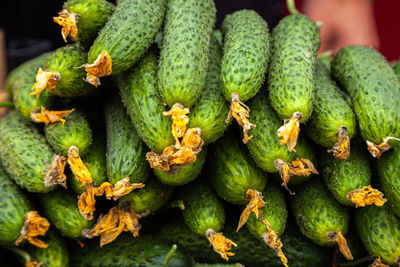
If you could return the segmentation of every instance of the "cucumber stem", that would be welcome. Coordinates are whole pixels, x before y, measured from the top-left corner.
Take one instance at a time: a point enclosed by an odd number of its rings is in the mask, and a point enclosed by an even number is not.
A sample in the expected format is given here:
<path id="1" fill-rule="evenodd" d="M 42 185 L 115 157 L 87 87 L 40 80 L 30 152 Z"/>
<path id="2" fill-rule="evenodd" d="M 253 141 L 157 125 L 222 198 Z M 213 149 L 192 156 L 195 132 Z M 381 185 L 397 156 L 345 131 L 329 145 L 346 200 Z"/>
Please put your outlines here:
<path id="1" fill-rule="evenodd" d="M 15 107 L 14 103 L 13 103 L 9 101 L 2 101 L 4 102 L 0 102 L 0 108 L 7 108 L 14 109 Z"/>
<path id="2" fill-rule="evenodd" d="M 292 15 L 299 14 L 299 12 L 296 8 L 295 5 L 294 0 L 287 0 L 287 7 L 289 11 Z"/>
<path id="3" fill-rule="evenodd" d="M 165 260 L 163 264 L 163 267 L 167 267 L 169 262 L 175 253 L 177 248 L 177 246 L 175 243 L 171 248 L 168 254 L 167 255 Z"/>

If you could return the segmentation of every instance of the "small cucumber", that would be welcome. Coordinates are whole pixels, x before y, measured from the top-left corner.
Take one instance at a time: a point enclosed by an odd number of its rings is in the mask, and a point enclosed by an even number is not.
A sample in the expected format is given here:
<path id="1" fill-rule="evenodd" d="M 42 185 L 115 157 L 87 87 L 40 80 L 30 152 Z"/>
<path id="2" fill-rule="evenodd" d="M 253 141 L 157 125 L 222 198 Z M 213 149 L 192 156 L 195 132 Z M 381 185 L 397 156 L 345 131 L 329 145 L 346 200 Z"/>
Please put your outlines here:
<path id="1" fill-rule="evenodd" d="M 171 130 L 171 121 L 163 115 L 163 111 L 167 111 L 162 104 L 162 101 L 158 93 L 158 89 L 156 81 L 157 76 L 157 57 L 153 49 L 133 68 L 133 69 L 117 78 L 118 83 L 122 100 L 127 111 L 139 135 L 146 144 L 157 153 L 161 153 L 164 148 L 175 143 Z"/>
<path id="2" fill-rule="evenodd" d="M 205 85 L 209 56 L 208 50 L 216 18 L 216 12 L 215 5 L 213 0 L 170 0 L 168 3 L 163 34 L 163 41 L 160 56 L 158 76 L 158 83 L 160 94 L 165 102 L 171 107 L 176 103 L 180 103 L 189 109 L 199 97 Z"/>
<path id="3" fill-rule="evenodd" d="M 52 147 L 56 153 L 61 155 L 68 156 L 68 151 L 71 146 L 74 146 L 78 148 L 80 155 L 86 154 L 92 142 L 92 131 L 89 125 L 88 119 L 85 114 L 76 110 L 71 113 L 65 117 L 65 123 L 63 124 L 60 122 L 52 123 L 45 126 L 44 130 L 46 138 L 48 142 Z"/>
<path id="4" fill-rule="evenodd" d="M 155 35 L 160 29 L 163 21 L 166 8 L 166 0 L 120 0 L 117 5 L 114 12 L 100 32 L 90 49 L 88 56 L 88 62 L 92 64 L 103 51 L 107 51 L 112 60 L 112 76 L 127 70 L 142 58 L 154 40 Z"/>
<path id="5" fill-rule="evenodd" d="M 91 228 L 93 221 L 89 221 L 84 218 L 80 213 L 78 209 L 78 202 L 76 197 L 67 192 L 63 190 L 57 190 L 47 194 L 40 195 L 39 198 L 40 203 L 43 208 L 45 214 L 50 221 L 52 226 L 53 226 L 64 236 L 71 238 L 78 239 L 83 237 L 82 232 L 83 230 Z"/>
<path id="6" fill-rule="evenodd" d="M 382 207 L 370 206 L 356 210 L 355 217 L 356 226 L 362 241 L 370 255 L 375 257 L 380 256 L 383 262 L 394 266 L 400 263 L 400 219 L 393 214 L 386 205 Z"/>
<path id="7" fill-rule="evenodd" d="M 247 204 L 246 197 L 246 193 L 248 189 L 252 189 L 262 193 L 267 183 L 267 176 L 257 167 L 255 163 L 250 157 L 244 146 L 240 144 L 238 140 L 232 136 L 226 135 L 215 143 L 209 167 L 209 178 L 215 190 L 220 197 L 231 203 L 239 205 L 243 205 Z"/>
<path id="8" fill-rule="evenodd" d="M 51 165 L 53 153 L 44 136 L 42 136 L 32 123 L 28 122 L 16 111 L 12 111 L 0 121 L 0 159 L 5 170 L 12 179 L 20 186 L 30 192 L 40 192 L 44 193 L 52 190 L 55 186 L 47 187 L 44 184 L 45 176 L 47 168 Z"/>
<path id="9" fill-rule="evenodd" d="M 109 181 L 114 184 L 128 176 L 133 184 L 143 182 L 148 178 L 149 168 L 145 156 L 147 149 L 144 143 L 138 135 L 119 97 L 115 97 L 107 103 L 105 109 L 107 136 L 107 151 L 106 155 L 107 163 L 107 172 Z"/>

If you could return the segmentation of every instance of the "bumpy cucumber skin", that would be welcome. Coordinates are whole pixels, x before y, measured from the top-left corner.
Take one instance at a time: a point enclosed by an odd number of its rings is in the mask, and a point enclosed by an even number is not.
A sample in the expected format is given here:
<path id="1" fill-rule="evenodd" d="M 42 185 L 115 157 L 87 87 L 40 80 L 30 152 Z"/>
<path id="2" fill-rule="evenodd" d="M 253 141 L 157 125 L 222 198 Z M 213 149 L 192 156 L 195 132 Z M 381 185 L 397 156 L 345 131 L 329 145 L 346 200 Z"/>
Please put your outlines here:
<path id="1" fill-rule="evenodd" d="M 205 237 L 207 229 L 211 229 L 219 233 L 224 227 L 226 217 L 223 203 L 212 190 L 209 184 L 204 180 L 198 180 L 180 188 L 178 197 L 183 201 L 184 208 L 182 211 L 184 220 L 187 226 L 194 232 Z"/>
<path id="2" fill-rule="evenodd" d="M 94 221 L 89 221 L 84 218 L 80 213 L 78 209 L 78 203 L 77 198 L 64 190 L 58 190 L 47 194 L 40 195 L 39 199 L 42 207 L 43 207 L 46 216 L 50 221 L 52 226 L 58 229 L 59 232 L 64 236 L 76 239 L 83 237 L 82 232 L 85 229 L 89 229 L 92 225 Z"/>
<path id="3" fill-rule="evenodd" d="M 320 168 L 322 176 L 328 188 L 338 202 L 346 206 L 354 206 L 354 203 L 347 198 L 348 193 L 361 188 L 370 184 L 371 176 L 371 171 L 368 159 L 361 149 L 358 147 L 352 147 L 351 152 L 351 156 L 345 161 L 334 158 L 332 155 L 324 153 L 321 157 L 321 168 Z"/>
<path id="4" fill-rule="evenodd" d="M 152 43 L 157 32 L 159 31 L 163 21 L 166 8 L 166 0 L 120 0 L 116 7 L 114 12 L 100 32 L 90 49 L 88 56 L 88 62 L 92 64 L 105 49 L 112 59 L 112 76 L 125 71 L 134 65 L 146 52 Z"/>
<path id="5" fill-rule="evenodd" d="M 106 157 L 108 180 L 114 184 L 128 176 L 132 183 L 136 183 L 143 182 L 147 179 L 149 171 L 149 167 L 146 161 L 145 156 L 147 149 L 145 145 L 138 135 L 119 97 L 114 97 L 106 106 L 106 111 L 107 149 Z"/>
<path id="6" fill-rule="evenodd" d="M 228 105 L 225 101 L 221 91 L 220 82 L 221 61 L 222 55 L 222 50 L 215 37 L 213 35 L 209 50 L 209 61 L 206 79 L 205 87 L 195 106 L 191 110 L 189 117 L 190 119 L 188 127 L 190 128 L 199 127 L 201 130 L 201 137 L 206 144 L 212 143 L 222 136 L 225 130 L 226 130 L 230 124 L 225 122 L 229 109 Z"/>
<path id="7" fill-rule="evenodd" d="M 389 205 L 392 209 L 395 214 L 400 217 L 400 148 L 398 145 L 394 150 L 383 154 L 378 163 L 378 175 L 381 186 L 384 194 L 388 201 L 385 205 Z"/>
<path id="8" fill-rule="evenodd" d="M 315 94 L 314 107 L 312 116 L 307 124 L 306 132 L 309 138 L 310 138 L 319 145 L 329 148 L 333 147 L 338 138 L 336 134 L 341 126 L 345 126 L 347 129 L 347 133 L 350 139 L 355 135 L 356 129 L 356 124 L 355 115 L 351 107 L 343 95 L 345 93 L 339 89 L 334 81 L 330 77 L 330 73 L 323 63 L 318 58 L 316 62 L 315 85 L 316 89 Z"/>
<path id="9" fill-rule="evenodd" d="M 81 112 L 76 110 L 65 117 L 66 122 L 63 124 L 60 122 L 53 123 L 46 125 L 44 129 L 46 138 L 49 143 L 57 154 L 68 156 L 68 151 L 71 146 L 74 146 L 78 148 L 80 155 L 85 155 L 88 151 L 88 149 L 92 142 L 92 132 L 87 117 Z"/>
<path id="10" fill-rule="evenodd" d="M 380 256 L 384 263 L 389 264 L 394 266 L 400 259 L 400 219 L 393 214 L 386 205 L 379 207 L 373 205 L 356 210 L 355 217 L 356 226 L 362 241 L 370 255 L 375 256 Z"/>
<path id="11" fill-rule="evenodd" d="M 78 33 L 75 39 L 86 48 L 90 47 L 97 36 L 102 27 L 104 26 L 108 19 L 114 11 L 114 5 L 106 0 L 69 0 L 63 3 L 63 8 L 69 11 L 79 15 L 79 19 L 77 25 Z"/>
<path id="12" fill-rule="evenodd" d="M 177 169 L 172 171 L 172 173 L 168 173 L 164 171 L 160 170 L 154 169 L 154 172 L 157 177 L 162 183 L 175 186 L 187 184 L 196 178 L 200 173 L 204 164 L 206 158 L 207 152 L 207 148 L 203 146 L 203 150 L 197 155 L 196 161 L 190 164 L 185 165 Z"/>
<path id="13" fill-rule="evenodd" d="M 224 44 L 224 52 L 221 67 L 221 80 L 222 90 L 226 100 L 231 103 L 231 93 L 237 93 L 241 101 L 246 101 L 256 95 L 265 79 L 265 74 L 267 69 L 270 52 L 270 39 L 268 25 L 261 16 L 252 10 L 241 10 L 226 16 L 222 25 L 222 29 Z"/>
<path id="14" fill-rule="evenodd" d="M 43 184 L 47 167 L 51 165 L 53 153 L 44 136 L 41 135 L 32 123 L 28 122 L 16 111 L 12 111 L 0 121 L 0 159 L 5 170 L 8 174 L 10 178 L 14 180 L 19 186 L 31 192 L 40 192 L 44 193 L 52 190 L 55 186 L 47 187 Z"/>
<path id="15" fill-rule="evenodd" d="M 281 188 L 275 185 L 267 187 L 263 193 L 263 198 L 266 204 L 262 209 L 263 214 L 265 219 L 269 222 L 271 227 L 279 236 L 283 234 L 285 229 L 288 212 L 286 206 L 284 195 Z M 257 238 L 262 240 L 263 239 L 262 235 L 267 232 L 266 226 L 260 221 L 256 217 L 254 213 L 252 213 L 247 221 L 246 225 L 250 233 Z"/>
<path id="16" fill-rule="evenodd" d="M 122 100 L 127 111 L 139 135 L 146 144 L 153 150 L 158 153 L 162 152 L 164 148 L 175 143 L 174 139 L 171 132 L 171 125 L 172 121 L 164 116 L 162 111 L 167 111 L 162 104 L 162 101 L 158 93 L 158 89 L 156 80 L 157 70 L 157 57 L 153 49 L 131 70 L 123 75 L 118 76 L 118 83 Z"/>
<path id="17" fill-rule="evenodd" d="M 215 144 L 213 154 L 212 152 L 209 167 L 209 178 L 215 190 L 220 197 L 231 203 L 239 205 L 243 205 L 247 204 L 245 197 L 248 189 L 253 189 L 262 192 L 267 184 L 267 175 L 261 171 L 250 157 L 242 144 L 236 138 L 226 135 Z"/>
<path id="18" fill-rule="evenodd" d="M 132 235 L 127 234 L 121 236 L 110 245 L 107 245 L 101 248 L 98 244 L 98 240 L 94 240 L 82 249 L 80 248 L 74 249 L 71 254 L 71 266 L 108 266 L 112 267 L 127 266 L 141 266 L 145 267 L 158 266 L 163 266 L 166 257 L 172 246 L 172 244 L 160 239 L 148 236 L 135 238 L 132 238 Z M 178 248 L 171 259 L 168 266 L 181 267 L 189 267 L 193 266 L 190 258 Z"/>
<path id="19" fill-rule="evenodd" d="M 312 114 L 315 90 L 315 60 L 320 43 L 319 34 L 319 29 L 316 23 L 309 18 L 300 14 L 284 17 L 274 29 L 272 35 L 272 52 L 270 65 L 268 82 L 269 86 L 269 95 L 271 106 L 275 109 L 282 119 L 286 119 L 291 118 L 293 113 L 298 111 L 303 113 L 302 122 L 305 123 Z"/>
<path id="20" fill-rule="evenodd" d="M 135 190 L 131 193 L 121 198 L 120 202 L 131 202 L 131 206 L 134 211 L 139 214 L 146 212 L 148 210 L 153 213 L 159 210 L 169 200 L 172 195 L 173 191 L 173 187 L 162 184 L 158 180 L 153 177 L 148 180 L 145 184 L 144 188 Z"/>
<path id="21" fill-rule="evenodd" d="M 45 53 L 38 57 L 26 62 L 14 70 L 10 75 L 7 82 L 7 88 L 10 88 L 12 91 L 13 100 L 15 107 L 21 114 L 26 120 L 31 120 L 30 111 L 34 109 L 39 108 L 42 106 L 46 107 L 47 109 L 51 108 L 54 101 L 54 96 L 51 96 L 48 91 L 43 91 L 37 99 L 35 96 L 30 95 L 32 91 L 31 89 L 35 82 L 35 75 L 37 74 L 39 67 L 44 68 L 45 63 L 51 54 L 49 53 Z"/>
<path id="22" fill-rule="evenodd" d="M 20 235 L 20 232 L 24 224 L 24 217 L 26 213 L 33 209 L 32 208 L 27 198 L 21 191 L 11 180 L 7 175 L 4 170 L 0 167 L 0 243 L 4 245 L 13 245 Z"/>
<path id="23" fill-rule="evenodd" d="M 52 71 L 57 72 L 61 75 L 61 79 L 56 83 L 56 87 L 50 91 L 50 94 L 57 95 L 61 97 L 75 97 L 89 94 L 94 91 L 95 87 L 88 83 L 83 78 L 85 77 L 86 73 L 84 68 L 78 68 L 87 62 L 87 53 L 84 52 L 81 46 L 75 44 L 73 45 L 68 45 L 60 48 L 53 52 L 46 62 L 46 69 Z"/>
<path id="24" fill-rule="evenodd" d="M 207 70 L 209 59 L 209 47 L 213 29 L 216 19 L 216 11 L 214 1 L 210 0 L 169 0 L 168 4 L 164 29 L 163 41 L 160 56 L 158 78 L 158 82 L 160 94 L 165 102 L 171 107 L 176 103 L 180 103 L 186 107 L 191 107 L 199 97 L 205 85 Z"/>
<path id="25" fill-rule="evenodd" d="M 322 246 L 333 246 L 336 242 L 329 241 L 327 235 L 331 231 L 340 231 L 343 235 L 347 234 L 349 217 L 348 210 L 333 199 L 320 180 L 315 180 L 304 185 L 296 190 L 296 194 L 292 197 L 291 202 L 294 215 L 298 226 L 301 232 L 315 243 Z"/>
<path id="26" fill-rule="evenodd" d="M 382 55 L 377 51 L 371 48 L 362 46 L 348 46 L 340 50 L 336 55 L 332 63 L 332 73 L 335 78 L 346 90 L 353 102 L 362 138 L 373 142 L 379 145 L 386 136 L 400 137 L 400 114 L 397 109 L 400 105 L 400 82 L 393 70 Z"/>

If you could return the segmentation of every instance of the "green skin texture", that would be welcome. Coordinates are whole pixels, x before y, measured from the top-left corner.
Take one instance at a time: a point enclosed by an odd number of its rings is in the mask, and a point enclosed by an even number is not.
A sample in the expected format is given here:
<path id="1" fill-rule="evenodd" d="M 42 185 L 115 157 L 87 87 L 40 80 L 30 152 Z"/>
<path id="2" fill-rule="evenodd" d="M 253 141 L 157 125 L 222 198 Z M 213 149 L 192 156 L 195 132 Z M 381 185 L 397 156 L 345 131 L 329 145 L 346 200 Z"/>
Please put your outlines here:
<path id="1" fill-rule="evenodd" d="M 106 160 L 108 179 L 114 185 L 119 181 L 129 176 L 131 183 L 139 183 L 143 182 L 147 179 L 149 172 L 149 167 L 145 157 L 147 150 L 147 148 L 137 133 L 119 97 L 115 97 L 106 105 L 105 116 L 106 116 L 107 146 Z"/>
<path id="2" fill-rule="evenodd" d="M 400 262 L 400 219 L 393 214 L 387 206 L 377 207 L 372 205 L 358 210 L 356 210 L 355 217 L 356 226 L 363 243 L 370 255 L 375 256 L 380 256 L 383 262 L 394 266 Z"/>
<path id="3" fill-rule="evenodd" d="M 275 185 L 267 187 L 263 193 L 263 198 L 265 202 L 265 206 L 261 209 L 264 215 L 264 218 L 269 222 L 272 229 L 280 236 L 283 234 L 285 229 L 288 213 L 286 206 L 284 195 L 281 188 Z M 259 239 L 263 240 L 263 234 L 269 231 L 267 228 L 261 221 L 257 219 L 254 213 L 251 213 L 246 224 L 249 231 L 253 236 Z"/>
<path id="4" fill-rule="evenodd" d="M 89 221 L 84 218 L 80 213 L 78 209 L 78 202 L 76 196 L 65 191 L 66 190 L 61 189 L 47 194 L 40 195 L 39 199 L 40 203 L 44 210 L 46 216 L 50 221 L 52 226 L 53 226 L 64 236 L 75 239 L 83 238 L 82 231 L 88 229 L 93 225 L 94 221 Z"/>
<path id="5" fill-rule="evenodd" d="M 291 199 L 292 209 L 298 226 L 301 232 L 315 243 L 321 246 L 333 246 L 337 243 L 328 240 L 327 234 L 332 231 L 340 231 L 345 236 L 348 230 L 349 218 L 348 210 L 333 199 L 330 194 L 321 181 L 313 179 L 315 180 L 306 184 L 296 190 L 296 194 Z"/>
<path id="6" fill-rule="evenodd" d="M 395 214 L 400 217 L 400 148 L 398 145 L 394 150 L 383 154 L 378 163 L 378 177 L 384 194 L 388 201 L 385 205 L 389 205 L 392 209 Z"/>
<path id="7" fill-rule="evenodd" d="M 193 128 L 197 127 L 201 129 L 201 137 L 206 144 L 212 143 L 221 137 L 230 124 L 225 122 L 229 109 L 229 108 L 222 94 L 220 86 L 220 73 L 221 67 L 222 49 L 215 37 L 213 35 L 209 50 L 209 61 L 206 79 L 206 83 L 203 91 L 195 106 L 191 110 L 189 117 L 189 123 L 188 128 Z"/>
<path id="8" fill-rule="evenodd" d="M 153 150 L 157 153 L 161 153 L 165 147 L 175 144 L 171 131 L 171 127 L 172 121 L 164 116 L 163 113 L 166 110 L 158 93 L 157 80 L 157 57 L 154 51 L 150 51 L 133 69 L 123 75 L 118 76 L 117 80 L 120 90 L 120 94 L 125 107 L 141 139 Z"/>
<path id="9" fill-rule="evenodd" d="M 334 81 L 330 77 L 330 73 L 323 63 L 318 59 L 316 62 L 315 85 L 316 88 L 314 104 L 313 115 L 307 124 L 306 133 L 315 143 L 328 148 L 332 148 L 337 142 L 338 138 L 336 134 L 341 126 L 345 126 L 347 129 L 347 133 L 350 139 L 355 135 L 356 129 L 356 124 L 355 115 L 351 107 L 343 95 L 345 93 L 339 89 Z"/>
<path id="10" fill-rule="evenodd" d="M 371 170 L 368 159 L 361 149 L 357 147 L 352 147 L 351 152 L 351 156 L 345 161 L 332 157 L 332 155 L 325 153 L 321 156 L 321 168 L 320 168 L 322 176 L 328 188 L 339 203 L 346 206 L 355 206 L 355 204 L 347 198 L 347 193 L 360 189 L 364 186 L 368 186 L 371 181 Z"/>
<path id="11" fill-rule="evenodd" d="M 376 144 L 380 144 L 385 137 L 390 136 L 400 138 L 400 114 L 397 109 L 400 105 L 400 82 L 392 68 L 381 54 L 371 48 L 362 46 L 349 46 L 340 50 L 336 55 L 332 63 L 332 73 L 334 77 L 346 90 L 353 102 L 359 125 L 361 135 L 364 140 L 368 140 Z"/>
<path id="12" fill-rule="evenodd" d="M 47 143 L 45 137 L 41 135 L 35 126 L 31 122 L 27 122 L 17 111 L 12 111 L 0 121 L 0 161 L 2 162 L 4 169 L 8 174 L 10 178 L 14 180 L 19 186 L 31 192 L 40 192 L 44 193 L 53 190 L 55 186 L 47 187 L 43 184 L 47 168 L 52 163 L 53 152 Z"/>
<path id="13" fill-rule="evenodd" d="M 216 18 L 216 11 L 214 1 L 210 0 L 169 0 L 166 15 L 163 37 L 163 42 L 160 55 L 158 78 L 158 82 L 160 94 L 165 102 L 171 107 L 176 103 L 180 103 L 186 107 L 191 107 L 197 100 L 206 84 L 206 78 L 209 59 L 209 50 L 210 42 Z"/>
<path id="14" fill-rule="evenodd" d="M 85 68 L 78 68 L 87 62 L 87 53 L 83 51 L 82 47 L 76 44 L 72 45 L 68 45 L 60 48 L 54 51 L 46 62 L 46 70 L 57 72 L 60 74 L 61 79 L 56 83 L 56 88 L 49 90 L 50 94 L 57 95 L 61 97 L 74 97 L 87 95 L 94 91 L 95 87 L 88 83 L 83 79 L 86 75 Z"/>
<path id="15" fill-rule="evenodd" d="M 147 236 L 132 238 L 132 236 L 127 234 L 120 237 L 110 245 L 105 246 L 101 248 L 98 244 L 98 240 L 92 241 L 82 249 L 78 247 L 71 252 L 71 266 L 91 266 L 95 267 L 102 266 L 118 267 L 123 266 L 141 266 L 145 267 L 158 266 L 162 266 L 172 246 L 172 244 L 160 239 Z M 191 259 L 178 248 L 167 266 L 173 267 L 191 267 L 192 265 Z"/>
<path id="16" fill-rule="evenodd" d="M 153 42 L 156 34 L 160 29 L 163 21 L 166 8 L 166 0 L 120 0 L 116 7 L 114 12 L 100 32 L 90 49 L 88 56 L 88 62 L 92 64 L 105 49 L 112 59 L 112 75 L 116 75 L 127 70 L 142 58 Z"/>
<path id="17" fill-rule="evenodd" d="M 270 36 L 268 26 L 264 19 L 254 11 L 250 10 L 241 10 L 226 16 L 222 25 L 222 29 L 224 45 L 224 50 L 221 68 L 221 84 L 223 93 L 226 100 L 230 103 L 232 93 L 238 93 L 240 100 L 244 102 L 256 95 L 265 79 L 265 74 L 267 70 L 270 52 Z"/>
<path id="18" fill-rule="evenodd" d="M 197 158 L 195 162 L 185 165 L 169 172 L 164 172 L 166 171 L 154 169 L 154 173 L 161 182 L 165 184 L 174 186 L 183 185 L 188 183 L 195 179 L 200 173 L 204 164 L 206 158 L 207 152 L 207 148 L 203 146 L 203 150 L 198 154 L 197 153 Z"/>
<path id="19" fill-rule="evenodd" d="M 106 0 L 69 0 L 63 3 L 63 8 L 69 11 L 79 15 L 79 17 L 77 25 L 78 33 L 74 41 L 76 41 L 83 45 L 85 48 L 89 48 L 90 46 L 96 38 L 98 34 L 114 11 L 114 5 Z"/>
<path id="20" fill-rule="evenodd" d="M 120 199 L 120 203 L 125 202 L 131 202 L 131 206 L 134 211 L 139 214 L 146 212 L 148 209 L 152 214 L 159 210 L 162 206 L 166 204 L 172 195 L 173 191 L 173 187 L 165 185 L 161 183 L 156 179 L 152 177 L 145 183 L 145 187 L 140 189 L 135 189 L 134 191 Z"/>
<path id="21" fill-rule="evenodd" d="M 26 213 L 33 209 L 27 198 L 22 192 L 7 175 L 4 170 L 0 167 L 0 244 L 7 245 L 14 245 L 15 242 L 19 237 L 21 233 L 20 232 L 24 224 L 24 217 Z"/>
<path id="22" fill-rule="evenodd" d="M 305 123 L 312 114 L 315 91 L 315 62 L 320 43 L 319 34 L 319 29 L 316 23 L 309 18 L 300 14 L 284 17 L 274 29 L 272 35 L 272 53 L 270 65 L 268 82 L 269 86 L 269 96 L 271 105 L 277 112 L 282 119 L 287 119 L 291 118 L 294 112 L 302 112 L 303 115 L 301 123 Z"/>
<path id="23" fill-rule="evenodd" d="M 400 62 L 397 62 L 393 67 L 393 69 L 395 73 L 399 80 L 400 80 Z"/>
<path id="24" fill-rule="evenodd" d="M 18 110 L 25 119 L 31 121 L 30 112 L 31 110 L 38 109 L 42 106 L 46 107 L 47 109 L 51 108 L 54 101 L 54 97 L 50 95 L 48 91 L 43 91 L 37 99 L 35 96 L 30 95 L 32 91 L 31 89 L 35 82 L 36 81 L 35 76 L 37 74 L 39 67 L 45 68 L 44 67 L 46 60 L 50 57 L 51 53 L 45 53 L 38 57 L 24 63 L 17 68 L 11 72 L 6 83 L 7 88 L 12 91 L 12 97 L 16 110 Z"/>
<path id="25" fill-rule="evenodd" d="M 184 208 L 182 212 L 185 224 L 194 232 L 201 236 L 206 237 L 206 232 L 209 228 L 217 232 L 221 232 L 225 223 L 226 217 L 223 203 L 212 190 L 209 184 L 204 180 L 199 180 L 180 188 L 180 190 L 177 197 L 183 201 Z"/>
<path id="26" fill-rule="evenodd" d="M 267 184 L 267 175 L 261 171 L 250 157 L 244 146 L 235 138 L 227 135 L 220 139 L 216 144 L 214 148 L 215 150 L 209 162 L 209 174 L 210 180 L 215 190 L 220 197 L 231 203 L 239 205 L 244 205 L 248 203 L 245 198 L 248 188 L 262 192 Z"/>
<path id="27" fill-rule="evenodd" d="M 56 153 L 62 155 L 67 156 L 69 148 L 73 146 L 77 147 L 80 155 L 84 155 L 87 153 L 90 146 L 92 142 L 92 131 L 89 125 L 88 119 L 86 117 L 82 112 L 75 110 L 64 118 L 66 122 L 63 124 L 60 122 L 53 123 L 46 125 L 44 129 L 46 138 L 48 142 L 52 147 Z"/>

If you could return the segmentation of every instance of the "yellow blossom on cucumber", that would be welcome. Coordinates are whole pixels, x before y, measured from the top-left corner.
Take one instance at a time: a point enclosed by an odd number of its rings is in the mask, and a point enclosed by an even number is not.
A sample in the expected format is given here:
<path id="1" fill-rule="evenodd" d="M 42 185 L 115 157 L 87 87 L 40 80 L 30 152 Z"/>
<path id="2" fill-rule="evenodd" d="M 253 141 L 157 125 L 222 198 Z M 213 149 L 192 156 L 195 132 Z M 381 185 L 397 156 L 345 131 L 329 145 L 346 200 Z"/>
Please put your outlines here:
<path id="1" fill-rule="evenodd" d="M 180 143 L 179 138 L 183 137 L 186 131 L 187 124 L 189 123 L 189 117 L 186 115 L 190 112 L 189 108 L 184 108 L 184 106 L 183 105 L 179 103 L 175 103 L 169 111 L 167 111 L 163 112 L 163 115 L 172 119 L 172 134 L 175 140 L 175 145 L 178 149 L 180 147 Z"/>
<path id="2" fill-rule="evenodd" d="M 76 68 L 84 67 L 87 74 L 85 81 L 91 84 L 96 87 L 97 87 L 101 84 L 99 78 L 101 77 L 110 75 L 112 72 L 112 61 L 111 57 L 107 52 L 105 49 L 97 58 L 92 64 L 85 64 Z"/>
<path id="3" fill-rule="evenodd" d="M 46 172 L 45 177 L 44 183 L 47 187 L 58 184 L 62 185 L 65 188 L 67 188 L 66 183 L 66 176 L 64 172 L 67 161 L 66 157 L 55 154 L 53 157 L 51 165 L 48 168 Z"/>
<path id="4" fill-rule="evenodd" d="M 61 26 L 62 26 L 62 36 L 65 42 L 67 43 L 67 37 L 69 34 L 71 38 L 75 38 L 78 34 L 77 23 L 79 19 L 79 15 L 72 12 L 70 13 L 65 9 L 64 9 L 58 13 L 59 17 L 53 17 L 53 21 Z"/>
<path id="5" fill-rule="evenodd" d="M 68 115 L 76 109 L 74 109 L 61 111 L 54 111 L 48 110 L 43 106 L 41 106 L 41 111 L 37 114 L 33 109 L 30 113 L 31 118 L 33 122 L 40 123 L 44 123 L 47 125 L 50 123 L 60 122 L 63 124 L 65 123 L 65 119 L 62 118 Z"/>
<path id="6" fill-rule="evenodd" d="M 339 247 L 339 249 L 343 256 L 348 260 L 353 260 L 353 257 L 350 250 L 347 245 L 347 242 L 345 238 L 340 231 L 332 231 L 327 234 L 327 236 L 328 240 L 333 241 L 337 243 Z"/>
<path id="7" fill-rule="evenodd" d="M 38 267 L 43 265 L 44 264 L 43 262 L 39 262 L 35 260 L 32 261 L 28 260 L 25 262 L 25 267 Z"/>
<path id="8" fill-rule="evenodd" d="M 73 146 L 72 145 L 69 149 L 68 154 L 68 162 L 72 172 L 77 180 L 81 182 L 81 186 L 85 186 L 85 185 L 93 182 L 90 171 L 89 170 L 83 162 L 79 155 L 79 151 L 77 147 Z"/>
<path id="9" fill-rule="evenodd" d="M 349 158 L 350 154 L 350 139 L 348 135 L 347 134 L 347 129 L 345 126 L 341 126 L 336 134 L 338 137 L 338 141 L 333 147 L 333 148 L 328 150 L 328 153 L 333 153 L 333 156 L 339 159 L 346 160 Z"/>
<path id="10" fill-rule="evenodd" d="M 110 183 L 109 182 L 105 182 L 99 186 L 96 190 L 96 196 L 100 196 L 104 194 L 105 194 L 106 198 L 109 199 L 113 198 L 113 200 L 116 200 L 123 196 L 128 194 L 134 190 L 135 189 L 142 188 L 146 186 L 142 183 L 135 183 L 131 184 L 130 179 L 127 177 L 117 182 L 114 186 Z"/>
<path id="11" fill-rule="evenodd" d="M 37 211 L 29 211 L 24 218 L 24 224 L 21 230 L 21 236 L 14 242 L 18 246 L 23 240 L 27 239 L 28 242 L 35 246 L 39 248 L 46 248 L 50 245 L 44 242 L 37 237 L 40 236 L 44 236 L 49 228 L 51 223 L 45 218 L 40 216 Z"/>
<path id="12" fill-rule="evenodd" d="M 35 77 L 36 81 L 34 85 L 32 86 L 31 90 L 35 91 L 30 94 L 31 95 L 35 95 L 37 99 L 38 98 L 41 92 L 46 89 L 48 91 L 53 89 L 56 87 L 56 83 L 61 79 L 61 75 L 57 72 L 49 71 L 45 71 L 41 68 L 39 68 L 38 72 Z"/>
<path id="13" fill-rule="evenodd" d="M 364 186 L 363 188 L 352 191 L 347 194 L 347 198 L 353 202 L 356 206 L 357 207 L 364 207 L 368 205 L 374 204 L 377 206 L 381 206 L 385 205 L 383 204 L 388 200 L 383 197 L 383 193 L 376 189 L 375 189 L 371 187 L 373 186 L 369 185 L 368 186 Z"/>
<path id="14" fill-rule="evenodd" d="M 217 233 L 213 230 L 209 228 L 206 232 L 206 236 L 210 243 L 213 247 L 215 252 L 217 252 L 221 257 L 227 261 L 229 260 L 228 256 L 232 256 L 236 255 L 234 253 L 230 251 L 232 247 L 233 246 L 237 247 L 237 244 L 232 241 L 231 240 L 226 238 L 222 233 Z"/>
<path id="15" fill-rule="evenodd" d="M 378 145 L 377 145 L 372 142 L 367 140 L 367 142 L 366 140 L 368 152 L 369 151 L 373 157 L 378 158 L 386 151 L 390 149 L 391 147 L 388 143 L 389 139 L 390 140 L 400 141 L 400 139 L 393 137 L 389 137 L 391 136 L 384 138 L 382 143 Z"/>
<path id="16" fill-rule="evenodd" d="M 280 139 L 280 144 L 282 145 L 286 144 L 288 149 L 288 151 L 297 151 L 293 148 L 295 148 L 300 130 L 300 122 L 303 116 L 301 112 L 295 112 L 290 120 L 284 120 L 284 124 L 277 130 L 277 134 Z"/>
<path id="17" fill-rule="evenodd" d="M 384 264 L 381 260 L 380 256 L 377 256 L 379 257 L 374 260 L 374 262 L 368 267 L 391 267 L 388 265 Z"/>
<path id="18" fill-rule="evenodd" d="M 264 202 L 262 194 L 256 190 L 250 189 L 248 189 L 246 193 L 246 199 L 249 203 L 243 211 L 240 217 L 238 226 L 236 231 L 240 231 L 239 230 L 247 221 L 249 217 L 252 212 L 253 212 L 258 220 L 259 216 L 259 209 L 260 209 L 265 206 L 265 202 Z"/>

